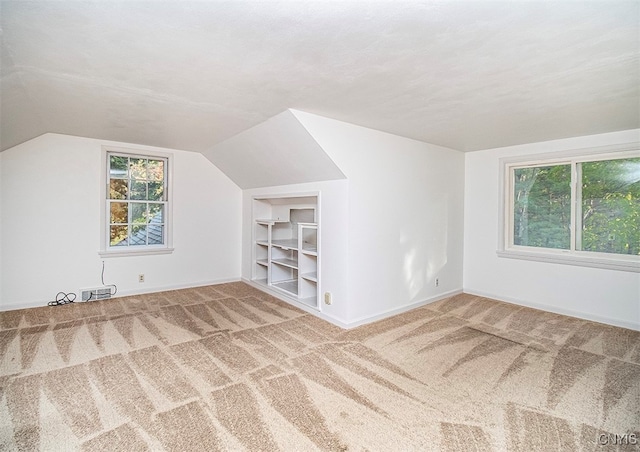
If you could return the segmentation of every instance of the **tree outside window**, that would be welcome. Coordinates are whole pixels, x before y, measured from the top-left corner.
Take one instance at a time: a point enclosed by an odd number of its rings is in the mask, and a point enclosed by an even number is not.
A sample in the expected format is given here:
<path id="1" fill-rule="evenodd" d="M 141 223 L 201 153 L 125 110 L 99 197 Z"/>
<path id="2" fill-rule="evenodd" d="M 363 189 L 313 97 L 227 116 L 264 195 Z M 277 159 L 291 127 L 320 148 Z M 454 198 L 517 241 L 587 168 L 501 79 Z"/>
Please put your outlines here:
<path id="1" fill-rule="evenodd" d="M 512 229 L 512 245 L 516 246 L 623 255 L 640 255 L 640 158 L 622 158 L 590 161 L 576 160 L 554 164 L 520 165 L 511 168 L 512 203 L 509 223 Z"/>

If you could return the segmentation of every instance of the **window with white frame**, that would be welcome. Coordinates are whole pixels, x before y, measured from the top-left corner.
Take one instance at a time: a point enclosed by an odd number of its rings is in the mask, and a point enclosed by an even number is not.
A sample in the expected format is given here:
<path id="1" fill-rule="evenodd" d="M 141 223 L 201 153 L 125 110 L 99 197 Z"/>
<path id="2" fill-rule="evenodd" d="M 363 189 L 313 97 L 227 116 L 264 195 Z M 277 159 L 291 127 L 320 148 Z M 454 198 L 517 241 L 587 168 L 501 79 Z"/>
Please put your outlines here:
<path id="1" fill-rule="evenodd" d="M 567 154 L 561 157 L 547 158 L 539 156 L 502 161 L 504 182 L 503 228 L 498 254 L 504 256 L 634 271 L 640 271 L 640 152 L 636 146 L 632 150 L 602 153 L 588 152 Z"/>
<path id="2" fill-rule="evenodd" d="M 161 156 L 129 153 L 121 150 L 106 150 L 106 182 L 104 249 L 104 254 L 144 254 L 156 252 L 170 252 L 169 221 L 169 168 L 170 160 L 169 156 Z"/>

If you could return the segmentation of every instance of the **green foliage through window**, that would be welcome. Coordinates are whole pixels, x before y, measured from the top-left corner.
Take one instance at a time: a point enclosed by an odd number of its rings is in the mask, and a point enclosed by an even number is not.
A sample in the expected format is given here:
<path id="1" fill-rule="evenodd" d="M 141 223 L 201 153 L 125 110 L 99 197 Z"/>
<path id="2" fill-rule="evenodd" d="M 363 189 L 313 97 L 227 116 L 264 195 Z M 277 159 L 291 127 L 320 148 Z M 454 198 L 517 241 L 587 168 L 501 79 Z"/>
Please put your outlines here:
<path id="1" fill-rule="evenodd" d="M 581 182 L 582 196 L 581 211 L 581 250 L 620 254 L 640 255 L 640 158 L 628 159 L 588 162 L 580 163 L 582 177 Z"/>
<path id="2" fill-rule="evenodd" d="M 569 249 L 571 237 L 571 165 L 557 165 L 555 166 L 520 168 L 516 169 L 514 175 L 515 181 L 514 204 L 514 244 L 518 245 L 562 249 Z"/>
<path id="3" fill-rule="evenodd" d="M 514 245 L 556 249 L 632 255 L 640 256 L 640 158 L 619 159 L 557 164 L 546 166 L 526 166 L 513 168 L 513 204 L 512 229 Z M 577 175 L 576 187 L 575 218 L 572 224 L 572 171 L 574 167 Z M 574 227 L 575 247 L 571 242 Z"/>

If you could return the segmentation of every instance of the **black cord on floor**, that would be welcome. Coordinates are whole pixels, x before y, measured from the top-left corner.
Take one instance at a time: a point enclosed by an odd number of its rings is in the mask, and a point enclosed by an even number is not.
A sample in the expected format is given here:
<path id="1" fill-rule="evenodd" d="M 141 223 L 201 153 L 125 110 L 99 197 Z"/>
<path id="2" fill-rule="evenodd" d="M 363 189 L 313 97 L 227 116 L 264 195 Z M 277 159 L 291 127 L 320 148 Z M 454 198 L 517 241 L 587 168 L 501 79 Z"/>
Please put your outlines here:
<path id="1" fill-rule="evenodd" d="M 74 293 L 69 293 L 59 292 L 56 296 L 55 300 L 48 302 L 48 306 L 53 306 L 62 305 L 66 304 L 73 303 L 76 298 L 76 294 Z"/>

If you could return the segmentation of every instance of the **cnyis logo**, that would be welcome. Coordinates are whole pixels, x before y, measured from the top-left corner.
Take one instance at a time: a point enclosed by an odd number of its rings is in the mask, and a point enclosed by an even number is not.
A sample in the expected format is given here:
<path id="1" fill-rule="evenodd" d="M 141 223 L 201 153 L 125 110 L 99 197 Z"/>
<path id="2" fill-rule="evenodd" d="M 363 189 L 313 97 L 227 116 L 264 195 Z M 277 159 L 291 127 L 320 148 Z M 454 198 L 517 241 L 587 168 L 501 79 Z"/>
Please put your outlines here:
<path id="1" fill-rule="evenodd" d="M 629 445 L 634 446 L 640 444 L 638 440 L 638 436 L 636 433 L 616 434 L 603 434 L 598 435 L 598 444 L 604 446 L 610 445 L 617 446 L 624 446 Z"/>

